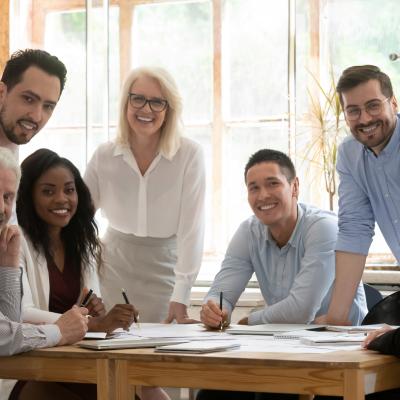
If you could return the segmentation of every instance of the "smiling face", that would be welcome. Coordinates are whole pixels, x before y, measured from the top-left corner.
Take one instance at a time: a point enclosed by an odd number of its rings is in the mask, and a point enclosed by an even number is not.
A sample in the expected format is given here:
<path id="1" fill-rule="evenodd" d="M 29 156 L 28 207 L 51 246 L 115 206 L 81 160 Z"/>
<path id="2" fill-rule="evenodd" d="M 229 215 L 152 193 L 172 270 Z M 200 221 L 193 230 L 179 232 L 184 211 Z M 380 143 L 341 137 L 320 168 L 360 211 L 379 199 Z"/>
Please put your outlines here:
<path id="1" fill-rule="evenodd" d="M 68 224 L 76 212 L 78 203 L 78 198 L 76 190 L 74 177 L 69 169 L 63 166 L 56 166 L 43 173 L 33 186 L 33 200 L 35 209 L 37 214 L 44 222 L 48 224 L 49 229 L 55 229 L 59 231 Z"/>
<path id="2" fill-rule="evenodd" d="M 274 162 L 261 162 L 248 169 L 246 176 L 246 184 L 248 192 L 248 201 L 256 217 L 263 223 L 268 226 L 272 233 L 292 229 L 297 219 L 297 209 L 298 181 L 295 177 L 290 184 L 278 164 Z"/>
<path id="3" fill-rule="evenodd" d="M 156 136 L 159 138 L 161 128 L 166 117 L 166 110 L 159 112 L 152 111 L 148 103 L 142 108 L 133 108 L 128 99 L 127 109 L 126 114 L 129 126 L 131 130 L 130 134 L 139 136 L 140 137 L 152 137 Z M 144 96 L 147 99 L 159 99 L 166 100 L 162 93 L 160 85 L 155 79 L 145 76 L 141 76 L 131 85 L 130 92 L 135 94 Z"/>
<path id="4" fill-rule="evenodd" d="M 50 118 L 58 101 L 60 94 L 60 81 L 57 76 L 49 75 L 38 67 L 32 66 L 26 70 L 22 76 L 22 80 L 14 86 L 8 91 L 5 83 L 0 83 L 0 133 L 11 142 L 15 144 L 25 144 L 29 142 L 35 134 L 41 130 Z"/>
<path id="5" fill-rule="evenodd" d="M 372 150 L 377 154 L 383 149 L 390 139 L 395 127 L 396 122 L 397 100 L 393 97 L 386 101 L 386 96 L 382 93 L 379 81 L 375 79 L 370 80 L 342 93 L 343 107 L 344 110 L 354 107 L 361 107 L 361 113 L 358 119 L 350 121 L 346 118 L 346 121 L 355 139 Z M 379 115 L 373 116 L 369 115 L 365 110 L 365 106 L 374 100 L 380 100 L 382 102 L 382 109 Z"/>

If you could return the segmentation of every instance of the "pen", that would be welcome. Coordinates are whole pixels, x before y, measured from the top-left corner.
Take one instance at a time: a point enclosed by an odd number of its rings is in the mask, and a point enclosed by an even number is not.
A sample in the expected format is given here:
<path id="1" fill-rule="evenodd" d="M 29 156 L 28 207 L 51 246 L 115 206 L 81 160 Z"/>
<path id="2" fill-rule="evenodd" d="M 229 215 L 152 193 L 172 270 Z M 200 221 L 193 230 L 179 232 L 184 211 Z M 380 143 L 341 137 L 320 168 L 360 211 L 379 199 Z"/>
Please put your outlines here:
<path id="1" fill-rule="evenodd" d="M 221 290 L 220 295 L 220 297 L 219 306 L 222 313 L 223 301 L 223 293 Z M 224 322 L 222 319 L 220 325 L 220 329 L 222 332 L 223 328 Z"/>
<path id="2" fill-rule="evenodd" d="M 86 307 L 88 303 L 93 292 L 93 291 L 91 288 L 83 299 L 80 305 L 80 307 Z"/>
<path id="3" fill-rule="evenodd" d="M 126 304 L 130 304 L 129 300 L 126 293 L 124 289 L 122 289 L 122 295 Z M 137 325 L 138 328 L 140 328 L 139 321 L 139 315 L 136 316 L 134 313 L 134 321 Z"/>

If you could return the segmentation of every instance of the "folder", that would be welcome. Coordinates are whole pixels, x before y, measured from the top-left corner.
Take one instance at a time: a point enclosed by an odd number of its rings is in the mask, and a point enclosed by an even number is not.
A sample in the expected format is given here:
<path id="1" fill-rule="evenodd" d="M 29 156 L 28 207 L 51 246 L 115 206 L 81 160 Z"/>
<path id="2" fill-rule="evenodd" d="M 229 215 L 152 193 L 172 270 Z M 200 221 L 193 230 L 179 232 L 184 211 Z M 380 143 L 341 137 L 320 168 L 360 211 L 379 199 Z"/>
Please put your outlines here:
<path id="1" fill-rule="evenodd" d="M 128 339 L 117 339 L 95 340 L 86 340 L 78 344 L 80 347 L 95 350 L 108 350 L 130 348 L 150 348 L 163 345 L 184 343 L 186 341 L 181 339 L 163 338 L 130 338 Z"/>
<path id="2" fill-rule="evenodd" d="M 197 354 L 202 353 L 218 352 L 235 349 L 240 347 L 240 343 L 229 340 L 230 341 L 193 341 L 186 343 L 157 346 L 155 352 L 172 352 L 195 353 Z"/>

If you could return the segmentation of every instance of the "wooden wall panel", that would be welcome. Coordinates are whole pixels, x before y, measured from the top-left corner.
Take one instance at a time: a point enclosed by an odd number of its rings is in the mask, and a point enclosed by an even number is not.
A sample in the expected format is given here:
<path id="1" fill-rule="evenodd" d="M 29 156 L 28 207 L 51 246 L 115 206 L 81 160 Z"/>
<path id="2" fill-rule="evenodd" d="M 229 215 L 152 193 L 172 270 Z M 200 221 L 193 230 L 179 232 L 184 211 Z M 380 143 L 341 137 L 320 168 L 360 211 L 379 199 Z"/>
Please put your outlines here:
<path id="1" fill-rule="evenodd" d="M 0 71 L 3 71 L 5 64 L 9 57 L 9 0 L 2 0 L 0 3 Z"/>

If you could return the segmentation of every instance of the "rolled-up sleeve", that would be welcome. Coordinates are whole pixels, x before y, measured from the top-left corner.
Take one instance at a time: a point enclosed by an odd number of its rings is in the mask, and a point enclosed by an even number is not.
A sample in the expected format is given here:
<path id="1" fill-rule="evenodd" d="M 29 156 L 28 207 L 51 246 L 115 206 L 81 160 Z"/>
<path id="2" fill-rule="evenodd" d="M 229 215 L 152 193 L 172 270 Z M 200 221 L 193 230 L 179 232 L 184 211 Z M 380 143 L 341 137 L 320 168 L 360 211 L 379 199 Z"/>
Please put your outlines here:
<path id="1" fill-rule="evenodd" d="M 363 189 L 353 177 L 351 168 L 354 168 L 354 160 L 349 160 L 350 155 L 349 150 L 345 151 L 345 147 L 342 144 L 339 148 L 337 166 L 337 171 L 340 179 L 338 191 L 339 195 L 339 228 L 338 239 L 336 245 L 336 250 L 346 252 L 367 255 L 374 235 L 375 218 L 369 198 Z"/>

